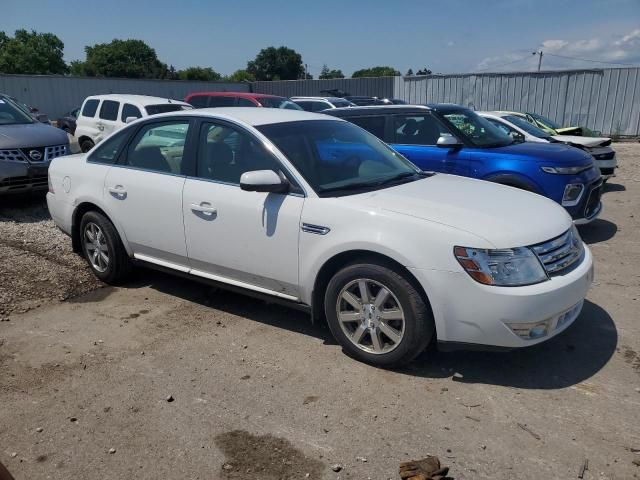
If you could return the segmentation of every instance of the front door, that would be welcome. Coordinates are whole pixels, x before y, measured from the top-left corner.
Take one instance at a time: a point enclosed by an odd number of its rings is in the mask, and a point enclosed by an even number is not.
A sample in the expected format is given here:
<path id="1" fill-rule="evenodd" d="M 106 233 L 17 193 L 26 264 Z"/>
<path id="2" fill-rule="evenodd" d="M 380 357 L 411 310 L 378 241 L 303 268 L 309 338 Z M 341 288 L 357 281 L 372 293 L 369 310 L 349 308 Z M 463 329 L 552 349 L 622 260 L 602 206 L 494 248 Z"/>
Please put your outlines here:
<path id="1" fill-rule="evenodd" d="M 281 194 L 242 191 L 239 185 L 240 175 L 246 171 L 270 169 L 278 172 L 283 170 L 279 162 L 252 134 L 238 127 L 215 121 L 202 121 L 199 129 L 197 155 L 197 178 L 187 178 L 183 198 L 184 222 L 189 259 L 193 274 L 256 290 L 291 298 L 298 298 L 298 240 L 300 232 L 300 218 L 305 197 L 297 193 Z"/>
<path id="2" fill-rule="evenodd" d="M 188 270 L 182 208 L 182 195 L 187 172 L 194 158 L 186 138 L 190 131 L 188 119 L 175 119 L 170 121 L 153 121 L 142 125 L 116 165 L 112 166 L 106 175 L 104 196 L 107 207 L 112 214 L 112 218 L 117 219 L 136 258 L 183 270 Z"/>
<path id="3" fill-rule="evenodd" d="M 449 129 L 440 122 L 432 115 L 428 113 L 421 114 L 399 115 L 393 116 L 393 128 L 392 147 L 423 170 L 447 173 L 455 173 L 458 163 L 465 158 L 464 148 L 446 148 L 437 146 L 437 140 L 442 135 L 450 135 Z"/>
<path id="4" fill-rule="evenodd" d="M 109 100 L 103 100 L 99 109 L 96 123 L 97 129 L 96 144 L 103 140 L 120 127 L 118 120 L 120 105 L 119 101 Z"/>

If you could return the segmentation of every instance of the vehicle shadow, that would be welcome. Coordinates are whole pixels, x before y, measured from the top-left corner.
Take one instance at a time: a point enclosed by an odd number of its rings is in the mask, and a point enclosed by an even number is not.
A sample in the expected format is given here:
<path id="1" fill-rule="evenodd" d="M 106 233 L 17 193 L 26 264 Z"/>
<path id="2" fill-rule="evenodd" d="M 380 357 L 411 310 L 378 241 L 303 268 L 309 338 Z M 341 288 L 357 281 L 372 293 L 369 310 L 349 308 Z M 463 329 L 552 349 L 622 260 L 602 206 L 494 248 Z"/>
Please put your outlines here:
<path id="1" fill-rule="evenodd" d="M 603 189 L 603 193 L 614 192 L 626 191 L 626 187 L 624 185 L 615 183 L 607 182 L 606 182 Z"/>
<path id="2" fill-rule="evenodd" d="M 127 284 L 125 288 L 137 288 L 148 287 L 165 294 L 178 297 L 184 300 L 257 322 L 323 340 L 325 345 L 337 345 L 324 321 L 312 323 L 311 318 L 309 314 L 278 303 L 273 303 L 246 295 L 208 285 L 197 281 L 179 277 L 166 273 L 150 269 L 137 269 L 134 278 Z"/>
<path id="3" fill-rule="evenodd" d="M 445 352 L 436 351 L 424 353 L 412 364 L 400 372 L 409 375 L 430 378 L 444 378 L 451 377 L 454 381 L 497 385 L 526 389 L 562 389 L 582 382 L 593 376 L 606 365 L 617 349 L 618 335 L 614 322 L 607 312 L 599 306 L 587 300 L 579 317 L 567 330 L 551 340 L 535 346 L 503 352 L 471 352 L 467 351 Z"/>
<path id="4" fill-rule="evenodd" d="M 585 243 L 590 244 L 594 244 L 610 240 L 616 233 L 618 228 L 616 224 L 607 220 L 598 218 L 586 225 L 579 226 L 579 233 Z"/>
<path id="5" fill-rule="evenodd" d="M 444 352 L 432 349 L 422 354 L 412 363 L 406 367 L 395 370 L 395 374 L 426 378 L 449 378 L 458 373 L 453 379 L 463 383 L 482 383 L 526 389 L 556 389 L 565 388 L 582 382 L 593 376 L 606 365 L 615 352 L 618 341 L 617 329 L 610 315 L 598 305 L 586 300 L 579 318 L 564 332 L 551 340 L 535 346 L 503 352 L 482 352 L 466 351 Z M 325 345 L 337 345 L 324 321 L 312 323 L 309 314 L 241 294 L 213 287 L 197 282 L 152 270 L 140 269 L 134 281 L 128 284 L 127 288 L 149 287 L 166 294 L 254 321 L 322 340 Z"/>
<path id="6" fill-rule="evenodd" d="M 45 193 L 34 193 L 32 194 L 20 194 L 8 195 L 0 198 L 0 221 L 10 220 L 19 223 L 34 223 L 51 219 L 47 206 Z"/>

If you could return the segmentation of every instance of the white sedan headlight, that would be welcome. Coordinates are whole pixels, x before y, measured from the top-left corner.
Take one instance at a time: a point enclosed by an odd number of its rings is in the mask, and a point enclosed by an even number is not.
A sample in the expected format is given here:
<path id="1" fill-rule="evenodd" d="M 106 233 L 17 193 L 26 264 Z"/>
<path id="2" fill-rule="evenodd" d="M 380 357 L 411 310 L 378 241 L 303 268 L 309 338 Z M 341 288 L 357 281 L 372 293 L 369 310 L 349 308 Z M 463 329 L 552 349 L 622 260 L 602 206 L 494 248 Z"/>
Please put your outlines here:
<path id="1" fill-rule="evenodd" d="M 522 247 L 507 249 L 480 249 L 456 246 L 454 250 L 454 254 L 458 261 L 467 273 L 479 283 L 496 286 L 521 286 L 539 283 L 548 279 L 546 272 L 536 255 L 530 248 Z"/>

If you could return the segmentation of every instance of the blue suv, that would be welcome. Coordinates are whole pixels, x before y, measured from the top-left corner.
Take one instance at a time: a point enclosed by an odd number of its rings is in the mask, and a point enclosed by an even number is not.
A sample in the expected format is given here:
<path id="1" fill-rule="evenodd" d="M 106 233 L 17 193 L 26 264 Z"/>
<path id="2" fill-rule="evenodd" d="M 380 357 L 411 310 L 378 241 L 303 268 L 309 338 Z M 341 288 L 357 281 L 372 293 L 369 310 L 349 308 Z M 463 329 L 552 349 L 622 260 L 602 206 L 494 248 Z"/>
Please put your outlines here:
<path id="1" fill-rule="evenodd" d="M 523 143 L 522 139 L 509 136 L 469 109 L 451 104 L 437 104 L 424 106 L 378 106 L 341 108 L 324 111 L 323 113 L 348 120 L 372 133 L 424 170 L 440 172 L 482 179 L 516 187 L 543 195 L 564 206 L 576 223 L 587 223 L 596 218 L 602 209 L 601 201 L 602 179 L 589 154 L 576 148 L 562 144 Z"/>

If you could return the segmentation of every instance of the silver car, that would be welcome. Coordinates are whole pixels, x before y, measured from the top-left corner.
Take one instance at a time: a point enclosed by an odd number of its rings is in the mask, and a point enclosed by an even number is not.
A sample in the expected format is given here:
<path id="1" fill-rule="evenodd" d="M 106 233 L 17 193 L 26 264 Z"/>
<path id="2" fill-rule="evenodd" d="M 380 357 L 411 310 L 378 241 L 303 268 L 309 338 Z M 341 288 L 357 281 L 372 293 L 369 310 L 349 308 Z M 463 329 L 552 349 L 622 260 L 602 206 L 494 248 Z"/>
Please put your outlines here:
<path id="1" fill-rule="evenodd" d="M 49 165 L 52 159 L 69 153 L 69 141 L 66 133 L 49 125 L 38 122 L 20 108 L 7 95 L 0 95 L 0 195 L 45 190 L 47 189 L 47 174 Z"/>

